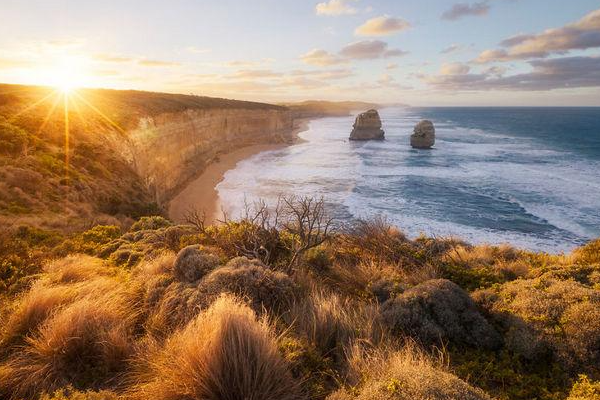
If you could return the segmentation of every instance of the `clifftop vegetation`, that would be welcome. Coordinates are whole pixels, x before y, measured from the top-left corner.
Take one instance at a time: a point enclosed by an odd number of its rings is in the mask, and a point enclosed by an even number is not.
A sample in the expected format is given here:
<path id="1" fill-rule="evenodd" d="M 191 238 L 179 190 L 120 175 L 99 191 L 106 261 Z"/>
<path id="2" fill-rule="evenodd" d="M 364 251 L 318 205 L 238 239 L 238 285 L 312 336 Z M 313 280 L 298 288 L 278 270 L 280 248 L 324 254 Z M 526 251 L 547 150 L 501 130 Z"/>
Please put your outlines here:
<path id="1" fill-rule="evenodd" d="M 144 215 L 161 214 L 162 210 L 155 202 L 146 182 L 135 171 L 135 163 L 125 157 L 121 149 L 129 139 L 128 130 L 136 127 L 140 117 L 151 116 L 188 110 L 221 109 L 280 110 L 285 108 L 268 104 L 176 94 L 96 89 L 82 89 L 67 96 L 53 88 L 0 84 L 0 222 L 4 225 L 23 224 L 60 230 L 82 230 L 87 225 L 98 223 L 120 224 L 127 223 Z"/>
<path id="2" fill-rule="evenodd" d="M 42 230 L 14 228 L 19 241 L 3 241 L 0 355 L 0 398 L 15 399 L 332 399 L 597 399 L 600 394 L 600 241 L 594 241 L 568 255 L 537 254 L 506 246 L 472 246 L 457 239 L 420 237 L 412 241 L 383 220 L 361 221 L 343 227 L 328 218 L 322 202 L 312 199 L 284 198 L 275 209 L 260 203 L 248 208 L 244 217 L 208 227 L 198 215 L 190 214 L 186 225 L 177 225 L 159 216 L 143 217 L 126 230 L 116 226 L 98 225 L 80 233 L 57 236 Z M 27 260 L 28 269 L 5 267 L 37 252 L 38 258 Z"/>
<path id="3" fill-rule="evenodd" d="M 566 255 L 537 254 L 508 246 L 473 246 L 455 238 L 409 238 L 383 220 L 359 221 L 343 226 L 329 219 L 322 200 L 283 197 L 275 208 L 257 202 L 239 219 L 208 226 L 199 214 L 189 213 L 186 224 L 177 225 L 165 218 L 131 165 L 113 149 L 113 140 L 127 140 L 125 129 L 139 116 L 207 107 L 280 109 L 269 105 L 188 96 L 102 90 L 81 92 L 82 101 L 64 104 L 64 96 L 47 89 L 0 84 L 0 399 L 86 400 L 127 399 L 189 400 L 194 399 L 506 399 L 599 399 L 600 390 L 600 238 Z"/>

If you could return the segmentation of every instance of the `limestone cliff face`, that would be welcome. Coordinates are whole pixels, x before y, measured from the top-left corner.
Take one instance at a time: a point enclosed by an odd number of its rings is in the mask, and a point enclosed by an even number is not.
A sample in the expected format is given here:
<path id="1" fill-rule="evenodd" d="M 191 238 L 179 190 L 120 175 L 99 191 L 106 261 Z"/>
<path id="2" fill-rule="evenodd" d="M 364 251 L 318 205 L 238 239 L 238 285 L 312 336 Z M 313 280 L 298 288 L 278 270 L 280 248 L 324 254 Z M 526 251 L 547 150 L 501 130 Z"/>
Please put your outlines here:
<path id="1" fill-rule="evenodd" d="M 219 155 L 247 145 L 286 142 L 292 139 L 293 122 L 290 111 L 284 108 L 260 109 L 213 109 L 191 109 L 180 112 L 160 114 L 156 117 L 141 117 L 136 128 L 128 132 L 128 144 L 124 153 L 148 187 L 154 194 L 157 202 L 162 205 L 192 179 L 199 175 L 205 167 L 216 159 Z"/>

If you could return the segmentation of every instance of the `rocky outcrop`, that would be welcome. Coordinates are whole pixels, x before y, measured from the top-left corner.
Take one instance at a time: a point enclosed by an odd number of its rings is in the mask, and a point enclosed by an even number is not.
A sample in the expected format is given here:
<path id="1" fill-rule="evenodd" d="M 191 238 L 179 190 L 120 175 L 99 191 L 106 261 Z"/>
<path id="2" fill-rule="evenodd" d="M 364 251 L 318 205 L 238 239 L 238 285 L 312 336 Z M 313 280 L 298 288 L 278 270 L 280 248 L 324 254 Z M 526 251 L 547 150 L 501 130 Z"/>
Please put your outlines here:
<path id="1" fill-rule="evenodd" d="M 384 131 L 381 129 L 382 125 L 380 117 L 377 111 L 373 109 L 357 115 L 349 140 L 380 140 L 384 139 Z"/>
<path id="2" fill-rule="evenodd" d="M 272 106 L 271 108 L 253 109 L 220 108 L 200 109 L 190 109 L 178 112 L 160 114 L 155 116 L 147 116 L 140 118 L 136 128 L 129 131 L 127 148 L 122 149 L 125 156 L 134 167 L 154 196 L 157 203 L 164 204 L 190 181 L 196 177 L 220 155 L 245 146 L 256 144 L 265 144 L 289 142 L 293 137 L 293 120 L 290 111 L 283 107 Z"/>
<path id="3" fill-rule="evenodd" d="M 422 149 L 430 149 L 434 145 L 435 141 L 435 130 L 434 126 L 432 122 L 428 120 L 422 120 L 415 126 L 414 131 L 410 138 L 410 143 L 413 148 Z"/>

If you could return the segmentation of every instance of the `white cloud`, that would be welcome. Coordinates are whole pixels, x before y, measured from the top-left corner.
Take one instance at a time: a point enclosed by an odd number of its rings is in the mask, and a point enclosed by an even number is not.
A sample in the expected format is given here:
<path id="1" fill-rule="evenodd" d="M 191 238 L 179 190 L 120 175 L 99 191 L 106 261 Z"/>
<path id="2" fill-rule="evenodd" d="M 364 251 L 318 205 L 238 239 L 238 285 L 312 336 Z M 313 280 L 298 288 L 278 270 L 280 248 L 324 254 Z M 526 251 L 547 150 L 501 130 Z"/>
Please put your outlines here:
<path id="1" fill-rule="evenodd" d="M 356 29 L 355 34 L 362 36 L 387 36 L 407 29 L 410 27 L 410 23 L 400 18 L 392 17 L 385 15 L 370 19 Z"/>
<path id="2" fill-rule="evenodd" d="M 344 63 L 346 61 L 339 57 L 324 50 L 320 49 L 314 49 L 301 56 L 302 61 L 307 64 L 311 65 L 320 66 L 327 66 Z"/>
<path id="3" fill-rule="evenodd" d="M 315 8 L 317 15 L 329 15 L 333 16 L 347 14 L 353 14 L 357 13 L 357 9 L 350 5 L 350 0 L 329 0 L 328 2 L 318 3 Z"/>

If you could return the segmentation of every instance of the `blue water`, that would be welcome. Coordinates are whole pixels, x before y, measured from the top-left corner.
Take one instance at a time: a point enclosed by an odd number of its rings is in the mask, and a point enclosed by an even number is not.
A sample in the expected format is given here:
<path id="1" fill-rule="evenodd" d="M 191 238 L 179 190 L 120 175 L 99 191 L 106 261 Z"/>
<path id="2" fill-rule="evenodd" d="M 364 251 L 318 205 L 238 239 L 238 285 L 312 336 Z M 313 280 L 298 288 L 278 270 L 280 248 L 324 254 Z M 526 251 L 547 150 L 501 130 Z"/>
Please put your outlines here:
<path id="1" fill-rule="evenodd" d="M 386 136 L 386 141 L 351 142 L 347 140 L 354 117 L 326 118 L 312 121 L 308 131 L 301 134 L 303 142 L 283 149 L 259 154 L 238 164 L 217 187 L 222 204 L 231 216 L 240 213 L 243 202 L 259 198 L 274 202 L 278 194 L 287 193 L 324 197 L 335 217 L 342 221 L 382 214 L 412 237 L 422 233 L 439 236 L 457 236 L 474 243 L 511 243 L 523 248 L 553 252 L 567 251 L 600 235 L 600 108 L 393 108 L 380 110 Z M 436 144 L 433 150 L 414 150 L 409 145 L 409 137 L 415 124 L 425 118 L 433 121 L 436 127 Z"/>

